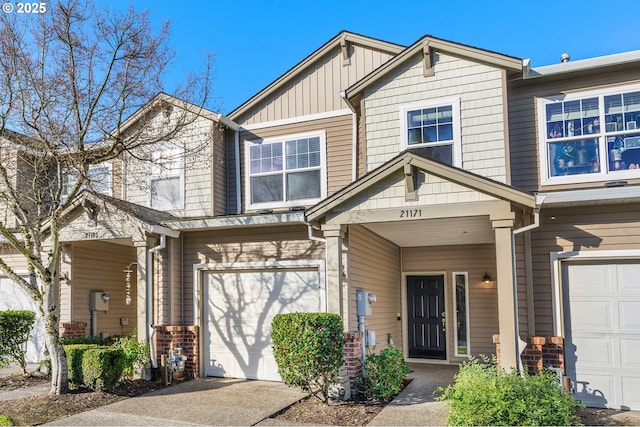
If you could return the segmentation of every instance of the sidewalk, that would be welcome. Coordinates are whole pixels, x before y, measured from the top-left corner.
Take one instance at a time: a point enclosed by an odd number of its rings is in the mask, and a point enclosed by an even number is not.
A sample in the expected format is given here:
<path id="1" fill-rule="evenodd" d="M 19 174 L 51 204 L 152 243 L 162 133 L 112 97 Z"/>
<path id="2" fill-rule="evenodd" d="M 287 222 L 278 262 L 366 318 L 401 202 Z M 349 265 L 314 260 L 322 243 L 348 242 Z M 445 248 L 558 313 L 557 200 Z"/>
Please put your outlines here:
<path id="1" fill-rule="evenodd" d="M 49 392 L 51 386 L 48 383 L 35 386 L 22 388 L 9 391 L 0 391 L 0 401 L 9 400 L 45 394 Z M 16 366 L 9 366 L 11 367 L 0 368 L 0 378 L 12 375 L 21 375 L 22 373 L 21 369 Z M 27 364 L 27 370 L 29 373 L 33 373 L 39 368 L 39 364 Z"/>

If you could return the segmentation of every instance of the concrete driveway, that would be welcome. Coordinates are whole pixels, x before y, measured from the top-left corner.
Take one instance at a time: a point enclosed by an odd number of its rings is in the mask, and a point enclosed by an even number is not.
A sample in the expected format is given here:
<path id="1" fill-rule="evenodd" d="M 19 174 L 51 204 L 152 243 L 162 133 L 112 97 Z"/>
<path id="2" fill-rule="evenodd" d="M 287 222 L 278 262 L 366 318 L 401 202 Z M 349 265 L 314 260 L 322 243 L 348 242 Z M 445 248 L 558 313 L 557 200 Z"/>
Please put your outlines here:
<path id="1" fill-rule="evenodd" d="M 46 425 L 85 426 L 142 426 L 233 425 L 251 426 L 257 423 L 302 398 L 303 394 L 278 382 L 259 381 L 217 378 L 200 378 L 149 393 L 139 397 L 124 400 L 90 411 L 59 419 Z"/>

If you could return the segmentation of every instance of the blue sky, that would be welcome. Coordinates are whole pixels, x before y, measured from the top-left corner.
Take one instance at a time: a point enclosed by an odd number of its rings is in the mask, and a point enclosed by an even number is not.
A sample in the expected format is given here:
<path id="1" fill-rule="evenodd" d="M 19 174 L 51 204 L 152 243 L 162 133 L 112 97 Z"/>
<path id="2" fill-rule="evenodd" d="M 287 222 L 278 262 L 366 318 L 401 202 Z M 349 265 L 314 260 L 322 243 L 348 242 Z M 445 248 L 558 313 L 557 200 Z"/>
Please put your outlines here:
<path id="1" fill-rule="evenodd" d="M 301 1 L 215 0 L 133 0 L 132 5 L 139 10 L 149 9 L 153 22 L 171 21 L 171 44 L 176 52 L 175 62 L 166 79 L 168 91 L 188 70 L 201 66 L 207 53 L 215 54 L 213 100 L 209 107 L 223 113 L 230 112 L 340 32 L 345 30 L 404 45 L 409 45 L 426 34 L 518 57 L 531 58 L 533 67 L 557 63 L 562 52 L 569 52 L 574 60 L 640 49 L 640 0 L 595 1 L 591 0 L 482 1 L 430 0 L 370 0 L 366 1 L 346 0 Z M 98 0 L 112 7 L 127 7 L 130 2 L 123 0 Z"/>

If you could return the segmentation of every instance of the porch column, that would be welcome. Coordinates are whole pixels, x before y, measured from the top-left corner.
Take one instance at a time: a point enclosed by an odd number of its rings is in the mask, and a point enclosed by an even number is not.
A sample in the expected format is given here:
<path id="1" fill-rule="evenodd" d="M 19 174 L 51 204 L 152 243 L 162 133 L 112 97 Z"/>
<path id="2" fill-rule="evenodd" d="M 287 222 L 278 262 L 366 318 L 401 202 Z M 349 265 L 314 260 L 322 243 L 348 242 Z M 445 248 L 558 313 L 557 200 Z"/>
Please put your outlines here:
<path id="1" fill-rule="evenodd" d="M 146 265 L 147 247 L 146 242 L 134 242 L 134 246 L 136 247 L 137 263 L 136 273 L 137 275 L 136 300 L 137 320 L 137 333 L 139 341 L 147 340 L 149 339 L 147 326 L 146 299 Z"/>
<path id="2" fill-rule="evenodd" d="M 328 228 L 323 228 L 323 233 L 326 240 L 326 277 L 327 299 L 327 312 L 342 315 L 342 309 L 341 298 L 343 274 L 342 252 L 343 240 L 345 236 L 345 230 L 340 226 Z"/>
<path id="3" fill-rule="evenodd" d="M 514 280 L 512 242 L 511 236 L 513 220 L 502 220 L 492 221 L 495 235 L 496 259 L 497 274 L 496 275 L 498 300 L 499 332 L 500 336 L 500 363 L 502 367 L 509 371 L 514 368 L 518 367 L 517 343 L 516 341 L 518 333 L 517 329 L 516 308 L 516 296 L 514 288 Z"/>

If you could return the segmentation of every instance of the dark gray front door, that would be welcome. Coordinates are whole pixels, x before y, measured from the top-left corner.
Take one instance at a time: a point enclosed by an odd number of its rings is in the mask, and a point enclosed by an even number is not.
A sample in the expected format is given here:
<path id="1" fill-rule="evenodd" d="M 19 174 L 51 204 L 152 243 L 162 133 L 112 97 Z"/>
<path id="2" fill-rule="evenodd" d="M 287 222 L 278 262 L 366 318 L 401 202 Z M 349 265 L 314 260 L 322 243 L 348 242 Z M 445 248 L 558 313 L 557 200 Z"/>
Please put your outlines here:
<path id="1" fill-rule="evenodd" d="M 444 278 L 441 274 L 437 276 L 407 276 L 407 317 L 408 345 L 409 357 L 416 358 L 446 359 L 445 313 L 444 294 Z"/>

